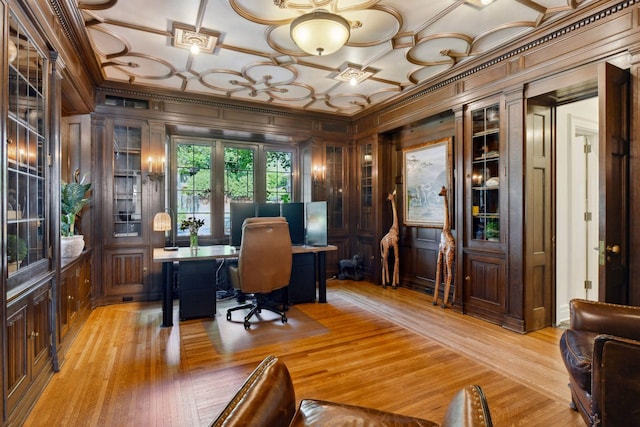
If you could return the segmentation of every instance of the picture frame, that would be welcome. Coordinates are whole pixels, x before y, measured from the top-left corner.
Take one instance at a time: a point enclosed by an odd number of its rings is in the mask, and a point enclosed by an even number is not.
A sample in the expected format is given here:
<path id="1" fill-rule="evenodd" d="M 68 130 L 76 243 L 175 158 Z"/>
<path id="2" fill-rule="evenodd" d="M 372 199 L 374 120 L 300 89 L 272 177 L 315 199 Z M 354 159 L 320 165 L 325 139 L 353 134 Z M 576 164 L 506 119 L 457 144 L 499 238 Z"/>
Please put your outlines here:
<path id="1" fill-rule="evenodd" d="M 403 192 L 404 196 L 403 211 L 403 221 L 405 226 L 429 227 L 440 228 L 444 225 L 444 208 L 443 199 L 439 194 L 443 186 L 450 190 L 451 174 L 451 160 L 452 138 L 443 138 L 403 149 Z M 452 195 L 448 194 L 449 200 L 453 199 Z"/>

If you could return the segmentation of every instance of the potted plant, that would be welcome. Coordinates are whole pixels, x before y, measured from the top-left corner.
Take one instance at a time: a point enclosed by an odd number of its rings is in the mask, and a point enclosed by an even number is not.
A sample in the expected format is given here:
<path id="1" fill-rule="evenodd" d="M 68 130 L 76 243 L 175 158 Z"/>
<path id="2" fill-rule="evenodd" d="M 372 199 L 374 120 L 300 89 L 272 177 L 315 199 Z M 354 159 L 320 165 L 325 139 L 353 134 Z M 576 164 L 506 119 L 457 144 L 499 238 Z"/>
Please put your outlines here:
<path id="1" fill-rule="evenodd" d="M 18 237 L 15 235 L 9 234 L 7 237 L 7 253 L 8 271 L 13 272 L 17 270 L 20 263 L 26 258 L 28 250 L 26 243 L 23 239 Z"/>
<path id="2" fill-rule="evenodd" d="M 67 183 L 63 181 L 61 187 L 61 256 L 64 258 L 79 256 L 84 247 L 84 239 L 82 235 L 76 234 L 75 222 L 80 212 L 90 199 L 86 194 L 91 187 L 91 183 L 84 183 L 84 178 L 79 182 L 75 182 Z"/>
<path id="3" fill-rule="evenodd" d="M 487 222 L 485 229 L 485 238 L 490 241 L 499 241 L 499 228 L 497 220 L 493 219 L 488 219 Z"/>

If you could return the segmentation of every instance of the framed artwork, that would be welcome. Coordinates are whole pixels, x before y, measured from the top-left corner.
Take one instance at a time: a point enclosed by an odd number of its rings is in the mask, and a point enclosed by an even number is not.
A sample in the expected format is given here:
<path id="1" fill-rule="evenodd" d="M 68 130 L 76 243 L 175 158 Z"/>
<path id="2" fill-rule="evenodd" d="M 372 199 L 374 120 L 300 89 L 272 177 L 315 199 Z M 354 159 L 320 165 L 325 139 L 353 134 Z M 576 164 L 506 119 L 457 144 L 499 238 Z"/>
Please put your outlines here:
<path id="1" fill-rule="evenodd" d="M 409 226 L 436 227 L 442 227 L 444 223 L 444 208 L 443 199 L 439 194 L 444 185 L 449 191 L 450 187 L 451 162 L 450 155 L 452 144 L 452 138 L 446 138 L 403 149 L 403 156 L 404 225 Z M 452 195 L 448 194 L 449 200 L 453 199 Z"/>

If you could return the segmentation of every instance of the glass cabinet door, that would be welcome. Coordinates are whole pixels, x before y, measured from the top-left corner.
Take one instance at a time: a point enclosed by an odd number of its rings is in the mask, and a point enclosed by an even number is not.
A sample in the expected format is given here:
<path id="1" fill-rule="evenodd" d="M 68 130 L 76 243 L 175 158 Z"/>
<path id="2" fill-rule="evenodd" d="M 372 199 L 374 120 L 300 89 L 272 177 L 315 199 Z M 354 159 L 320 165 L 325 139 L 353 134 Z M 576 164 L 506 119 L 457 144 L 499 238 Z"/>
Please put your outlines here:
<path id="1" fill-rule="evenodd" d="M 14 15 L 10 12 L 8 35 L 8 79 L 5 83 L 8 96 L 8 111 L 6 123 L 7 200 L 6 211 L 7 254 L 8 276 L 45 258 L 46 254 L 48 225 L 45 216 L 45 208 L 49 199 L 45 190 L 46 157 L 45 144 L 46 58 L 19 23 Z"/>
<path id="2" fill-rule="evenodd" d="M 326 183 L 327 197 L 328 227 L 331 229 L 343 229 L 344 225 L 344 200 L 343 189 L 344 185 L 343 162 L 343 147 L 326 145 Z"/>
<path id="3" fill-rule="evenodd" d="M 142 128 L 138 126 L 132 126 L 124 124 L 114 124 L 113 129 L 113 211 L 112 213 L 114 237 L 132 237 L 141 236 L 142 228 Z M 152 163 L 147 167 L 152 168 Z"/>
<path id="4" fill-rule="evenodd" d="M 471 211 L 473 219 L 472 224 L 472 239 L 490 241 L 500 241 L 500 176 L 499 172 L 500 160 L 500 115 L 499 104 L 471 111 L 472 131 L 472 185 L 471 190 L 472 202 Z"/>
<path id="5" fill-rule="evenodd" d="M 359 230 L 371 230 L 373 226 L 372 204 L 373 190 L 373 144 L 369 143 L 360 146 L 359 160 L 360 170 L 360 211 Z"/>

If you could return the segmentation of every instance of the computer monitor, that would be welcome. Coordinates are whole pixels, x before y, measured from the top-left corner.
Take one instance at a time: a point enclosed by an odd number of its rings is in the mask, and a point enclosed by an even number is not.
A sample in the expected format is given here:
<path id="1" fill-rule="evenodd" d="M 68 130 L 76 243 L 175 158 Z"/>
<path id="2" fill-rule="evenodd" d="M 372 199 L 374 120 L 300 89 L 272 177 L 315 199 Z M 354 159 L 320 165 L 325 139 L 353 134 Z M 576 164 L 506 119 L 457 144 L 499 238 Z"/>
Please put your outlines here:
<path id="1" fill-rule="evenodd" d="M 277 217 L 281 215 L 280 210 L 280 204 L 276 203 L 257 203 L 256 208 L 255 217 Z"/>
<path id="2" fill-rule="evenodd" d="M 310 202 L 306 203 L 306 227 L 307 245 L 312 246 L 327 246 L 327 201 L 319 201 L 317 202 Z"/>
<path id="3" fill-rule="evenodd" d="M 256 215 L 256 203 L 230 203 L 230 245 L 238 247 L 241 245 L 242 233 L 242 226 L 245 219 L 257 216 Z"/>
<path id="4" fill-rule="evenodd" d="M 304 245 L 305 223 L 304 203 L 285 203 L 280 205 L 281 209 L 281 216 L 285 217 L 288 223 L 292 245 Z"/>

